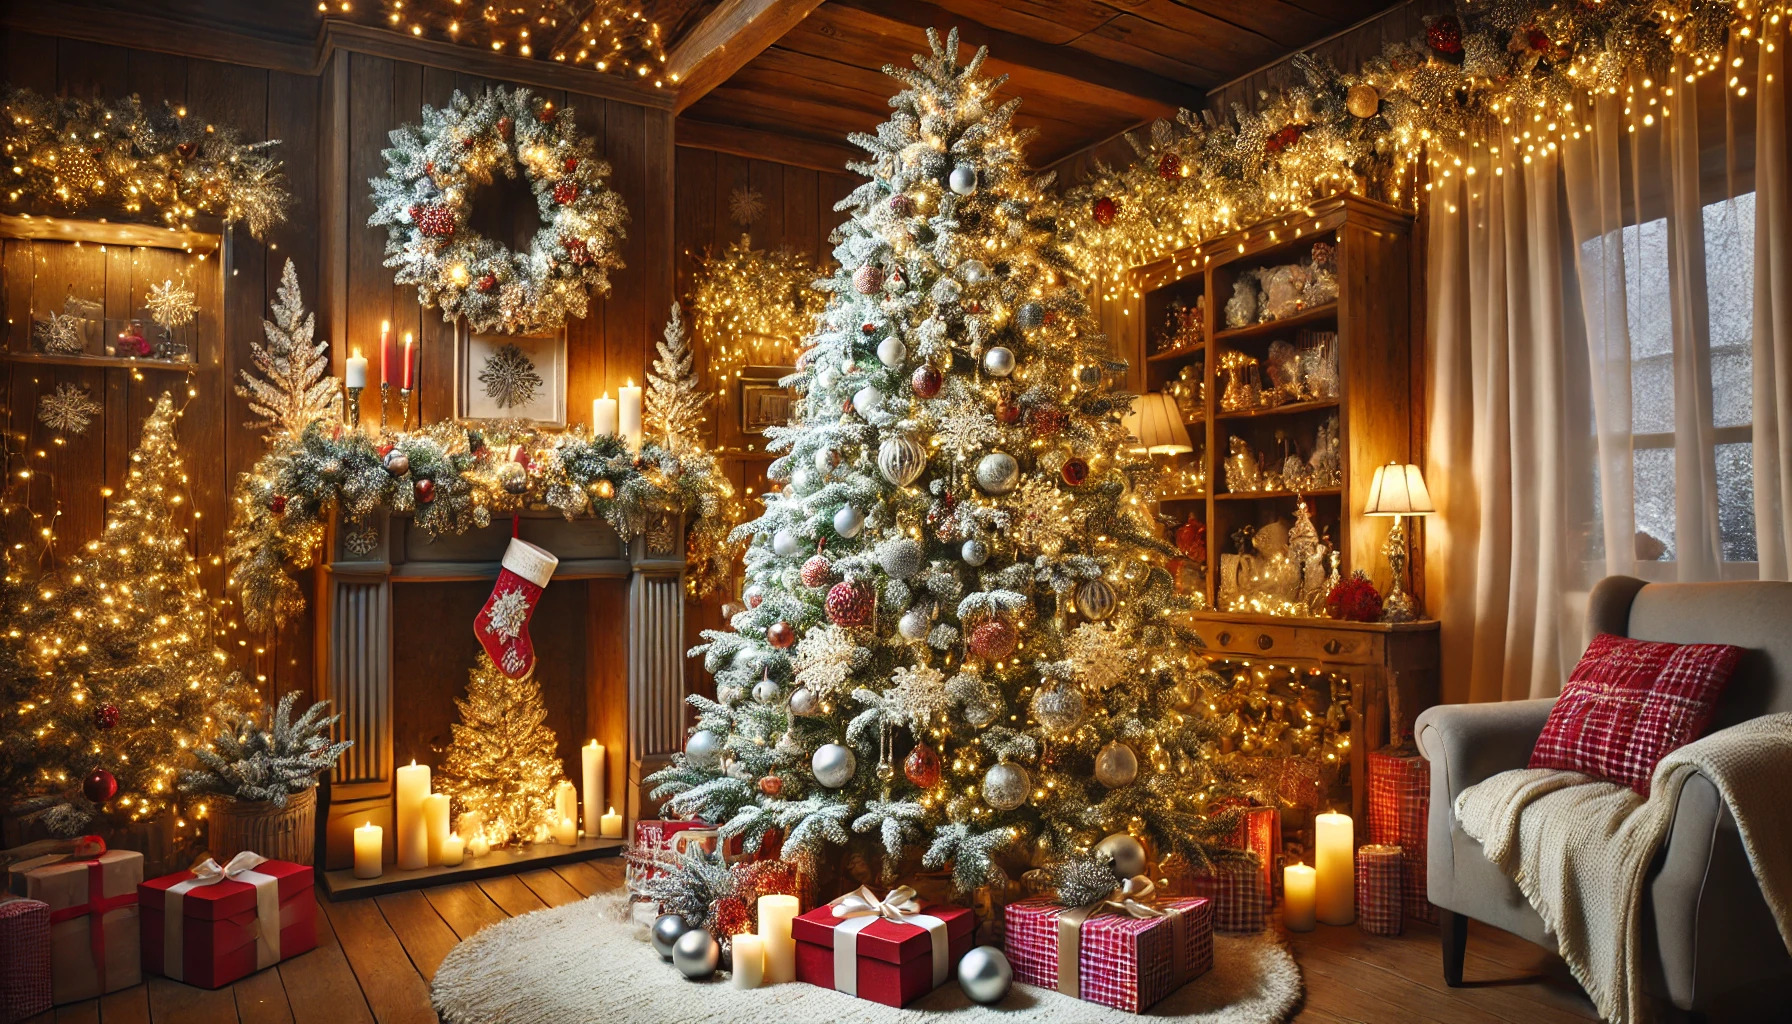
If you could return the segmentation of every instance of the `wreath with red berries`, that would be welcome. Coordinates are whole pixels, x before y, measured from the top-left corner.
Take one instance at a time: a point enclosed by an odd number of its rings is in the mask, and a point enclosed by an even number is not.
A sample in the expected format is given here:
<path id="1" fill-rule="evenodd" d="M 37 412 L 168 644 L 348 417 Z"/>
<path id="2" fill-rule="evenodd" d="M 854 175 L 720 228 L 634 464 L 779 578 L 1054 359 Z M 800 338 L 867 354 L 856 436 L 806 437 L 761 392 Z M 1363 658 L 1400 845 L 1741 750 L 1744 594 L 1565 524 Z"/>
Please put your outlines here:
<path id="1" fill-rule="evenodd" d="M 475 333 L 534 334 L 557 331 L 568 317 L 586 316 L 589 292 L 609 293 L 609 272 L 624 266 L 619 254 L 628 214 L 621 197 L 605 183 L 611 167 L 596 156 L 593 140 L 577 130 L 572 112 L 528 91 L 498 86 L 471 100 L 457 90 L 443 110 L 424 106 L 421 124 L 407 124 L 389 133 L 393 146 L 383 151 L 387 174 L 370 180 L 375 208 L 368 225 L 387 227 L 386 266 L 396 268 L 396 283 L 416 285 L 422 303 L 439 307 L 446 322 L 462 317 Z M 470 228 L 474 193 L 500 175 L 514 180 L 519 173 L 531 188 L 543 222 L 526 251 L 515 251 Z"/>

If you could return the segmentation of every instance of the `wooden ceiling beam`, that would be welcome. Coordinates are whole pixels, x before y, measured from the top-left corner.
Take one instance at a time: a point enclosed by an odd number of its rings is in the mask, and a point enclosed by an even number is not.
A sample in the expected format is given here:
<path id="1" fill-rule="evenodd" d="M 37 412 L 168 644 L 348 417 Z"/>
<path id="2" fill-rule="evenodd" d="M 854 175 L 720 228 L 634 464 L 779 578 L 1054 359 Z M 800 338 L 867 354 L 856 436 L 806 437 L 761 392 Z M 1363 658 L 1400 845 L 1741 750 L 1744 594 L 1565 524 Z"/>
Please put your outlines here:
<path id="1" fill-rule="evenodd" d="M 743 157 L 844 175 L 847 162 L 867 159 L 867 154 L 858 148 L 839 143 L 785 135 L 729 124 L 715 124 L 680 118 L 675 122 L 675 141 L 678 146 L 716 151 Z"/>
<path id="2" fill-rule="evenodd" d="M 961 43 L 974 47 L 987 46 L 994 61 L 1049 76 L 1072 80 L 1088 91 L 1091 102 L 1125 102 L 1128 109 L 1138 107 L 1137 100 L 1145 100 L 1156 108 L 1154 115 L 1167 115 L 1179 108 L 1199 109 L 1205 99 L 1202 90 L 1120 63 L 1062 46 L 1047 44 L 1014 33 L 993 29 L 920 0 L 835 0 L 837 5 L 859 11 L 894 25 L 918 28 L 957 26 Z"/>
<path id="3" fill-rule="evenodd" d="M 683 111 L 730 77 L 806 17 L 823 0 L 724 0 L 678 41 L 668 56 L 667 69 L 676 85 L 675 113 Z"/>

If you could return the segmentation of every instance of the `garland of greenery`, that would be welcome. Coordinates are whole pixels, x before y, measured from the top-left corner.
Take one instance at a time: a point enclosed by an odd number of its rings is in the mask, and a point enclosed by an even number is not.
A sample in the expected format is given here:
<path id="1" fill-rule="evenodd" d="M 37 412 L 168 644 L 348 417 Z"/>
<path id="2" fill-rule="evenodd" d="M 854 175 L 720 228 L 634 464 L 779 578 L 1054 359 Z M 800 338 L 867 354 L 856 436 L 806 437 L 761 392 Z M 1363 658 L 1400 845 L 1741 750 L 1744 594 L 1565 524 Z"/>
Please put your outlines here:
<path id="1" fill-rule="evenodd" d="M 1456 13 L 1428 18 L 1423 36 L 1386 45 L 1381 54 L 1348 73 L 1303 53 L 1291 61 L 1305 81 L 1264 95 L 1254 111 L 1235 104 L 1230 119 L 1188 112 L 1127 137 L 1138 159 L 1120 171 L 1105 168 L 1066 196 L 1081 244 L 1074 248 L 1085 272 L 1108 277 L 1320 198 L 1344 190 L 1410 208 L 1417 206 L 1426 161 L 1432 178 L 1447 177 L 1459 143 L 1510 149 L 1514 158 L 1557 144 L 1584 129 L 1591 94 L 1635 90 L 1626 112 L 1634 123 L 1647 123 L 1659 90 L 1728 66 L 1785 14 L 1785 4 L 1722 0 L 1459 0 Z"/>
<path id="2" fill-rule="evenodd" d="M 590 288 L 608 294 L 608 273 L 623 266 L 619 251 L 628 214 L 620 196 L 605 184 L 611 167 L 596 155 L 593 139 L 577 130 L 572 111 L 523 90 L 497 86 L 471 100 L 457 90 L 444 110 L 424 106 L 421 124 L 407 124 L 389 133 L 393 146 L 383 151 L 388 173 L 370 180 L 376 209 L 368 224 L 387 227 L 386 266 L 397 268 L 396 283 L 417 285 L 421 302 L 439 307 L 446 322 L 464 318 L 474 333 L 539 334 L 560 329 L 568 316 L 584 317 Z M 474 193 L 498 174 L 514 179 L 520 171 L 533 191 L 543 224 L 524 253 L 512 250 L 470 228 Z"/>
<path id="3" fill-rule="evenodd" d="M 158 211 L 167 225 L 187 227 L 196 212 L 218 217 L 228 224 L 242 221 L 257 239 L 282 220 L 290 203 L 281 162 L 269 155 L 279 140 L 243 144 L 234 128 L 187 115 L 186 107 L 145 105 L 136 95 L 117 101 L 43 96 L 27 88 L 7 87 L 0 113 L 0 146 L 7 159 L 6 189 L 8 201 L 74 212 L 91 204 L 116 207 L 127 213 Z"/>

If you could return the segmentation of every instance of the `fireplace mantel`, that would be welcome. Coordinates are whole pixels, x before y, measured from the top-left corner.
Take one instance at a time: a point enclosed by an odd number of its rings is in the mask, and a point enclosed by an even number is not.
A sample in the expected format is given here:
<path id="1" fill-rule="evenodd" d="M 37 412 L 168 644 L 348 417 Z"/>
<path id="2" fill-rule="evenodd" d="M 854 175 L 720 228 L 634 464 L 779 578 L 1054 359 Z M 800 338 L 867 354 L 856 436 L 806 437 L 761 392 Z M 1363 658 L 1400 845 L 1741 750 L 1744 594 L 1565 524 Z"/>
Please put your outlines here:
<path id="1" fill-rule="evenodd" d="M 514 524 L 509 516 L 458 536 L 431 536 L 406 515 L 377 515 L 363 522 L 333 522 L 326 544 L 328 556 L 317 579 L 319 692 L 342 715 L 336 734 L 355 742 L 333 772 L 325 821 L 327 868 L 348 867 L 352 862 L 352 829 L 366 821 L 384 825 L 391 838 L 395 708 L 405 695 L 395 692 L 394 658 L 404 654 L 394 635 L 394 608 L 431 585 L 495 579 Z M 654 516 L 639 535 L 625 541 L 607 521 L 591 518 L 569 520 L 550 510 L 523 512 L 514 525 L 519 536 L 549 550 L 560 559 L 550 586 L 583 580 L 626 580 L 626 678 L 591 695 L 608 755 L 606 790 L 630 821 L 640 816 L 644 777 L 666 764 L 683 742 L 684 525 L 675 515 Z M 469 665 L 477 650 L 469 615 L 466 622 L 443 622 L 438 636 L 466 646 Z"/>

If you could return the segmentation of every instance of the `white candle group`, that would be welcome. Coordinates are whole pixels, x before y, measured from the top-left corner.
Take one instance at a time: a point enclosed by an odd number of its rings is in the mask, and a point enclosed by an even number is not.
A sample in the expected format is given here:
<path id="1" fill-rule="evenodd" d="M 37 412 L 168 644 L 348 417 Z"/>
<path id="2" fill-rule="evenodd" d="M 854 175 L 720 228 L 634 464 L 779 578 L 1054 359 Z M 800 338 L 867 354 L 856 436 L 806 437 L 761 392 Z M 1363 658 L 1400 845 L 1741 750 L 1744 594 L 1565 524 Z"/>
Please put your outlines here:
<path id="1" fill-rule="evenodd" d="M 1315 815 L 1316 916 L 1318 921 L 1333 925 L 1349 925 L 1355 920 L 1354 895 L 1354 851 L 1352 818 L 1336 811 Z"/>
<path id="2" fill-rule="evenodd" d="M 604 770 L 605 748 L 594 739 L 581 749 L 581 784 L 583 803 L 583 828 L 588 838 L 600 835 L 600 810 L 604 805 Z"/>
<path id="3" fill-rule="evenodd" d="M 571 782 L 563 779 L 554 785 L 554 817 L 556 822 L 562 818 L 570 819 L 576 821 L 578 817 L 577 800 L 577 791 Z"/>
<path id="4" fill-rule="evenodd" d="M 616 399 L 609 397 L 607 390 L 603 396 L 593 401 L 593 436 L 611 436 L 616 434 L 618 421 L 618 404 Z"/>
<path id="5" fill-rule="evenodd" d="M 607 813 L 601 816 L 599 834 L 606 838 L 620 838 L 622 834 L 622 816 L 616 812 L 612 805 Z"/>
<path id="6" fill-rule="evenodd" d="M 383 828 L 370 822 L 355 828 L 353 834 L 353 877 L 363 879 L 379 878 L 382 872 L 383 850 Z"/>
<path id="7" fill-rule="evenodd" d="M 446 794 L 431 793 L 423 799 L 423 813 L 426 827 L 427 863 L 431 865 L 443 864 L 443 846 L 451 830 L 449 822 L 450 808 L 450 799 Z"/>
<path id="8" fill-rule="evenodd" d="M 765 943 L 759 936 L 749 933 L 742 933 L 732 937 L 732 973 L 734 986 L 744 989 L 756 989 L 765 983 Z"/>
<path id="9" fill-rule="evenodd" d="M 1304 932 L 1313 930 L 1315 926 L 1315 868 L 1304 864 L 1293 864 L 1284 867 L 1284 924 L 1289 931 Z"/>
<path id="10" fill-rule="evenodd" d="M 643 434 L 643 388 L 634 384 L 631 378 L 628 384 L 619 389 L 619 431 L 624 441 L 630 449 L 638 450 L 641 446 Z"/>
<path id="11" fill-rule="evenodd" d="M 395 800 L 397 863 L 401 869 L 418 869 L 428 866 L 429 860 L 428 827 L 425 819 L 424 802 L 430 791 L 430 766 L 416 764 L 414 760 L 409 766 L 399 767 L 396 772 Z"/>
<path id="12" fill-rule="evenodd" d="M 368 361 L 357 348 L 346 361 L 344 382 L 347 388 L 365 388 L 367 381 Z"/>
<path id="13" fill-rule="evenodd" d="M 578 840 L 576 820 L 572 817 L 562 815 L 554 825 L 552 831 L 554 840 L 558 845 L 569 846 L 576 845 Z"/>
<path id="14" fill-rule="evenodd" d="M 762 941 L 764 953 L 763 981 L 769 984 L 787 983 L 794 980 L 795 945 L 791 925 L 801 909 L 797 896 L 776 894 L 761 896 L 758 901 L 759 936 Z"/>

